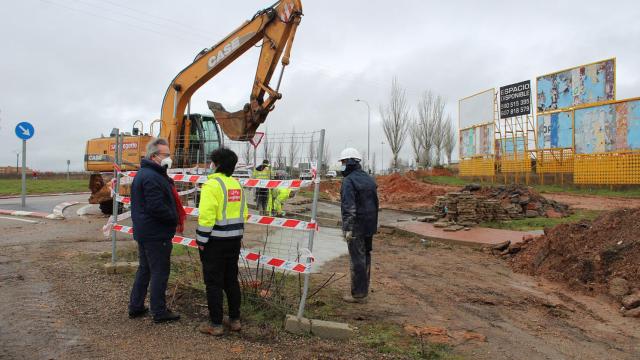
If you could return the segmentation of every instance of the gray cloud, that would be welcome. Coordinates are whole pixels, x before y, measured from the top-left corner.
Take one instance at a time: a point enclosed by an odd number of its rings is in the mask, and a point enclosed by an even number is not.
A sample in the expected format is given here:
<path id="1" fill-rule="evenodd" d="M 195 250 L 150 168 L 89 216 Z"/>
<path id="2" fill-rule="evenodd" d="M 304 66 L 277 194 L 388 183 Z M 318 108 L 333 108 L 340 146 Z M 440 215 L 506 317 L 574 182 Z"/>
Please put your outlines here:
<path id="1" fill-rule="evenodd" d="M 640 96 L 640 46 L 636 40 L 640 37 L 640 9 L 634 1 L 618 1 L 611 5 L 598 1 L 549 1 L 527 2 L 484 1 L 309 1 L 304 2 L 305 14 L 293 48 L 291 65 L 286 71 L 282 87 L 283 97 L 268 120 L 270 132 L 326 129 L 334 158 L 345 145 L 366 150 L 367 106 L 354 102 L 355 98 L 366 99 L 371 106 L 371 147 L 379 161 L 382 136 L 378 107 L 386 101 L 392 77 L 397 76 L 413 106 L 422 91 L 430 89 L 447 97 L 447 109 L 456 120 L 458 99 L 477 92 L 557 70 L 610 57 L 617 57 L 617 98 Z M 237 2 L 217 1 L 161 2 L 146 0 L 127 2 L 120 0 L 27 0 L 19 2 L 4 2 L 0 5 L 2 42 L 0 105 L 0 165 L 13 163 L 20 144 L 13 132 L 16 123 L 27 120 L 35 124 L 37 133 L 29 143 L 29 165 L 42 170 L 63 170 L 69 158 L 74 168 L 81 169 L 86 139 L 109 133 L 112 127 L 128 129 L 137 118 L 147 123 L 159 117 L 162 98 L 171 79 L 203 48 L 215 43 L 268 2 L 254 0 Z M 193 111 L 208 112 L 206 100 L 221 100 L 228 109 L 238 110 L 247 100 L 258 56 L 254 49 L 199 90 L 192 99 Z M 407 143 L 402 155 L 407 158 L 411 150 Z M 384 158 L 388 160 L 391 152 L 386 148 Z"/>

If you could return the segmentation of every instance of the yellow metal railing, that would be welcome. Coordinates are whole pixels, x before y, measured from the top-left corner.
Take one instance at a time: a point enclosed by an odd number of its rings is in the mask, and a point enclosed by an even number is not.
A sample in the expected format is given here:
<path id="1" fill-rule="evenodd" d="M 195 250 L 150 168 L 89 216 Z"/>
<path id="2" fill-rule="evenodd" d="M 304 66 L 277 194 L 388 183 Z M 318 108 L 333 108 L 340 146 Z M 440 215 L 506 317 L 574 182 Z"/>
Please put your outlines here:
<path id="1" fill-rule="evenodd" d="M 464 159 L 460 161 L 459 166 L 459 172 L 460 176 L 466 177 L 477 176 L 495 176 L 495 159 L 492 157 L 475 157 L 477 158 Z"/>
<path id="2" fill-rule="evenodd" d="M 574 161 L 574 183 L 579 184 L 604 184 L 608 185 L 629 184 L 640 184 L 640 151 L 624 151 L 620 152 L 616 152 L 592 154 L 576 154 Z"/>
<path id="3" fill-rule="evenodd" d="M 536 150 L 536 172 L 539 174 L 572 173 L 574 169 L 574 150 L 569 148 L 567 149 L 560 148 L 558 149 L 546 149 Z"/>

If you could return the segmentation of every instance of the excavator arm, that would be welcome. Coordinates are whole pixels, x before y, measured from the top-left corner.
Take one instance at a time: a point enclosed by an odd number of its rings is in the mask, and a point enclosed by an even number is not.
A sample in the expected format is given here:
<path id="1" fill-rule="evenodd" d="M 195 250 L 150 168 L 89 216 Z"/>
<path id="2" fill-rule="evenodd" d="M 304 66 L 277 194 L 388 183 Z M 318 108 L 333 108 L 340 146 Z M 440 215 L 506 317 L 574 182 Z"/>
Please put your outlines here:
<path id="1" fill-rule="evenodd" d="M 296 30 L 302 18 L 302 6 L 300 0 L 281 0 L 271 6 L 258 12 L 251 20 L 247 21 L 216 45 L 202 51 L 191 64 L 181 71 L 173 80 L 165 93 L 161 114 L 162 125 L 160 135 L 168 139 L 172 152 L 178 144 L 186 107 L 194 92 L 253 46 L 262 41 L 261 52 L 255 78 L 249 100 L 242 110 L 235 112 L 227 112 L 221 104 L 213 102 L 207 102 L 224 133 L 232 140 L 250 140 L 260 124 L 264 122 L 268 113 L 273 109 L 275 101 L 282 97 L 278 91 L 284 67 L 289 64 L 289 57 Z M 282 64 L 280 76 L 276 89 L 271 88 L 269 84 L 280 59 Z"/>

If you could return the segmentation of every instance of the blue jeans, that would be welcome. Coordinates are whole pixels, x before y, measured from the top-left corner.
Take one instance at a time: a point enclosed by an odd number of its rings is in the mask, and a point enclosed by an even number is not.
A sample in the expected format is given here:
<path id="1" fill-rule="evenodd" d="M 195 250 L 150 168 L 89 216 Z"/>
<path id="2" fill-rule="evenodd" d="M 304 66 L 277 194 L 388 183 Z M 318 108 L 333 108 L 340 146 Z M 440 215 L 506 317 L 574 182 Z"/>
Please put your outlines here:
<path id="1" fill-rule="evenodd" d="M 161 315 L 167 311 L 165 296 L 170 270 L 170 257 L 172 250 L 172 241 L 169 239 L 164 241 L 138 243 L 139 264 L 134 283 L 131 292 L 129 307 L 129 312 L 139 311 L 144 309 L 144 303 L 148 288 L 150 283 L 150 311 L 153 316 Z"/>
<path id="2" fill-rule="evenodd" d="M 351 293 L 354 298 L 362 298 L 367 296 L 370 283 L 371 251 L 372 251 L 372 237 L 357 236 L 348 241 L 348 249 L 350 256 L 351 288 Z"/>

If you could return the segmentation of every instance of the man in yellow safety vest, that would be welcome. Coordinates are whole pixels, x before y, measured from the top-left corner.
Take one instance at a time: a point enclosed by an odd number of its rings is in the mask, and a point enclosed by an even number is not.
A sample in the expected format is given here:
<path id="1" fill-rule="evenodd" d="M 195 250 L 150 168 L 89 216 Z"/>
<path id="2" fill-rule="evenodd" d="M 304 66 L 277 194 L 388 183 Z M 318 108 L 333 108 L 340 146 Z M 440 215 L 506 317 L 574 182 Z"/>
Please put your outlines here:
<path id="1" fill-rule="evenodd" d="M 248 215 L 245 194 L 240 184 L 235 178 L 231 177 L 238 159 L 236 154 L 232 150 L 225 148 L 220 148 L 213 151 L 211 155 L 213 174 L 209 175 L 207 182 L 203 184 L 200 198 L 198 223 L 196 240 L 198 245 L 206 290 L 210 321 L 202 325 L 199 330 L 204 333 L 216 336 L 224 335 L 223 320 L 223 290 L 228 300 L 229 318 L 228 325 L 231 331 L 241 331 L 240 316 L 241 293 L 238 278 L 238 263 L 244 229 L 244 223 Z"/>
<path id="2" fill-rule="evenodd" d="M 257 208 L 261 215 L 267 215 L 269 197 L 270 193 L 269 189 L 265 188 L 256 188 L 255 193 L 256 197 L 255 197 Z M 272 177 L 270 165 L 269 160 L 265 159 L 262 164 L 258 166 L 254 169 L 253 178 L 264 180 L 270 180 Z"/>

